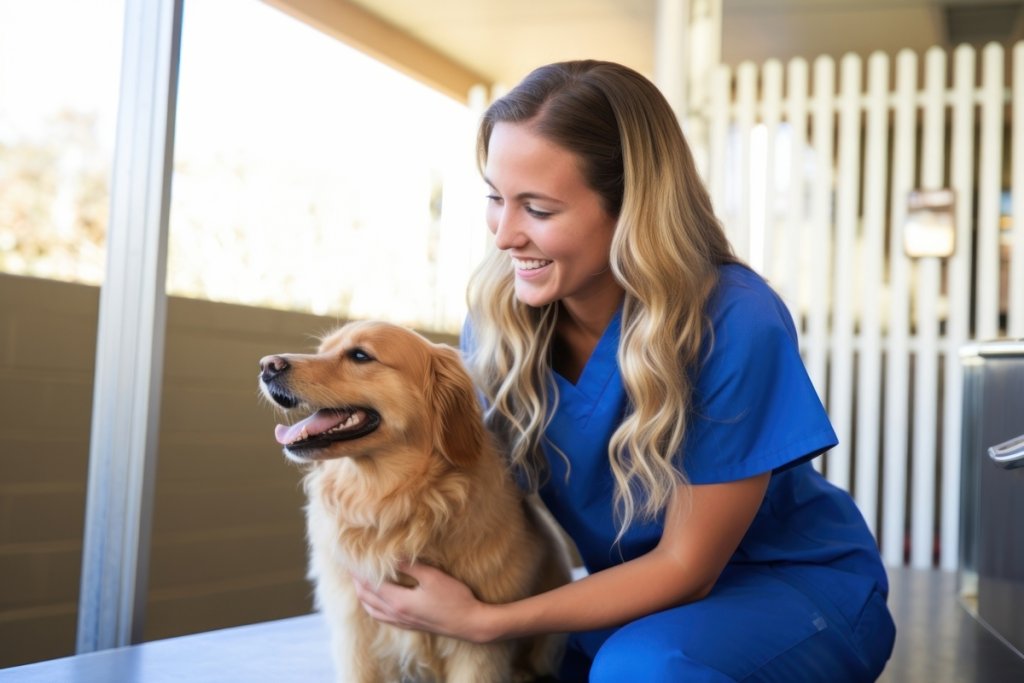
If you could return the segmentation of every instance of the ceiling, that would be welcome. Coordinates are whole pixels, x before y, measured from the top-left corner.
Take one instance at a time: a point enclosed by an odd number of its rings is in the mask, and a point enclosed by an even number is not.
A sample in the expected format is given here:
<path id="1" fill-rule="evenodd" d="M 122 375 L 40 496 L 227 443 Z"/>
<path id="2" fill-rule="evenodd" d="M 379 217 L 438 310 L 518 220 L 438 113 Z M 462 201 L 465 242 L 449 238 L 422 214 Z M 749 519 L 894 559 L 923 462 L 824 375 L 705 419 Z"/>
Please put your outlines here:
<path id="1" fill-rule="evenodd" d="M 597 58 L 621 62 L 649 75 L 653 73 L 656 0 L 349 0 L 356 5 L 494 84 L 513 85 L 537 65 L 566 59 Z M 877 50 L 893 53 L 904 47 L 922 51 L 933 45 L 948 47 L 963 42 L 982 43 L 993 39 L 1006 43 L 1024 38 L 1024 4 L 1019 0 L 722 0 L 722 59 L 726 64 L 828 54 L 838 57 L 850 51 L 865 55 Z M 689 0 L 691 8 L 698 8 L 711 0 Z"/>

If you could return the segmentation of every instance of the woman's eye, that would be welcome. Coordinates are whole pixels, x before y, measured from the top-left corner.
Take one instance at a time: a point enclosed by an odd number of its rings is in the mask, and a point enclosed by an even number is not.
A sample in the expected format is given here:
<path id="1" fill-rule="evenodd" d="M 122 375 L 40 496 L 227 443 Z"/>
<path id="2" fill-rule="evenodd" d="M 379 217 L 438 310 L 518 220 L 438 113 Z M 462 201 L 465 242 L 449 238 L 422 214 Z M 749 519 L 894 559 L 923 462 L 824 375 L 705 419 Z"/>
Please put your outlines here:
<path id="1" fill-rule="evenodd" d="M 364 363 L 372 361 L 374 359 L 363 350 L 359 348 L 355 348 L 348 352 L 349 358 L 358 363 Z"/>
<path id="2" fill-rule="evenodd" d="M 536 218 L 542 219 L 549 218 L 554 213 L 541 210 L 528 206 L 526 208 L 527 213 Z"/>
<path id="3" fill-rule="evenodd" d="M 487 199 L 489 203 L 501 203 L 502 200 L 500 196 L 492 194 L 488 194 L 490 195 L 486 195 L 486 199 Z"/>

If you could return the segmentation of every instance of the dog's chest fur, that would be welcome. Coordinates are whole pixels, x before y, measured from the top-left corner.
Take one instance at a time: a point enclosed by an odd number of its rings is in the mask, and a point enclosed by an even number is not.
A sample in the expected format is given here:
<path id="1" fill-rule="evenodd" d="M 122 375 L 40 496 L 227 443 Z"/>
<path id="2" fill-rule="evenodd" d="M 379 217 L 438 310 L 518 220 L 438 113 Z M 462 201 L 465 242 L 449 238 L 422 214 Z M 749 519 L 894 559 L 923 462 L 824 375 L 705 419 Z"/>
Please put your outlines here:
<path id="1" fill-rule="evenodd" d="M 393 487 L 384 493 L 372 490 L 381 486 L 379 481 L 365 477 L 351 461 L 347 459 L 339 462 L 335 472 L 315 472 L 307 478 L 309 539 L 313 549 L 329 553 L 334 563 L 371 581 L 395 580 L 395 566 L 414 560 L 446 567 L 447 551 L 463 550 L 477 538 L 459 538 L 474 527 L 463 529 L 457 520 L 465 514 L 488 515 L 488 511 L 474 508 L 470 480 L 461 473 L 426 470 L 422 476 Z"/>

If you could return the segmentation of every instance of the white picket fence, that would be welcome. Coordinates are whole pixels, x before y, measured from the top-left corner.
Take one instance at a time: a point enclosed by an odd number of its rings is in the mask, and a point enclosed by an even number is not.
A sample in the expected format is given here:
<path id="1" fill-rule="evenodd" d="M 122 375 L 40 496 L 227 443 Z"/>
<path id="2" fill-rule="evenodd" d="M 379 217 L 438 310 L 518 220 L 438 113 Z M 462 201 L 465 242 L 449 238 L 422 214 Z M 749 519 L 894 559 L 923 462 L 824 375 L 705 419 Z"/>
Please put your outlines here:
<path id="1" fill-rule="evenodd" d="M 878 539 L 887 565 L 957 567 L 962 390 L 958 348 L 968 340 L 1024 336 L 1024 42 L 1014 46 L 1008 75 L 1005 49 L 994 43 L 980 51 L 961 45 L 950 55 L 936 47 L 923 56 L 904 50 L 893 59 L 879 52 L 864 60 L 851 54 L 836 62 L 831 57 L 720 68 L 714 75 L 707 125 L 708 184 L 737 251 L 774 284 L 788 303 L 800 328 L 806 363 L 841 440 L 820 466 L 829 480 L 851 491 Z M 956 252 L 949 258 L 910 259 L 903 251 L 903 228 L 911 189 L 954 189 Z M 1007 192 L 1011 211 L 1001 215 Z"/>

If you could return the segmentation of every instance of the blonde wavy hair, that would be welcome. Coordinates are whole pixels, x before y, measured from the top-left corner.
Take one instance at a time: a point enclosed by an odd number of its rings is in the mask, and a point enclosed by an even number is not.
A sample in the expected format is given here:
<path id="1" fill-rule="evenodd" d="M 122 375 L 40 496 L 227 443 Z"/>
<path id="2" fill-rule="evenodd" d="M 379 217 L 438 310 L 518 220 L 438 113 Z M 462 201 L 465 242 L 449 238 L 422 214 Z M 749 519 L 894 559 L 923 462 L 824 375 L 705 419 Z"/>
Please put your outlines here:
<path id="1" fill-rule="evenodd" d="M 608 451 L 621 534 L 637 519 L 653 519 L 664 510 L 676 485 L 685 482 L 679 457 L 691 410 L 693 378 L 710 331 L 704 308 L 717 282 L 718 265 L 737 261 L 716 217 L 673 110 L 654 84 L 636 72 L 618 64 L 588 60 L 553 64 L 538 68 L 486 110 L 478 133 L 478 159 L 483 169 L 491 133 L 498 122 L 517 123 L 578 156 L 584 180 L 601 198 L 608 213 L 618 219 L 609 255 L 612 273 L 625 292 L 618 363 L 629 402 L 627 414 L 611 438 Z M 551 351 L 559 308 L 558 302 L 535 309 L 516 300 L 510 258 L 493 248 L 471 278 L 468 295 L 472 342 L 467 364 L 487 402 L 487 425 L 503 444 L 513 467 L 532 491 L 538 489 L 549 472 L 541 443 L 559 397 L 551 380 Z"/>

